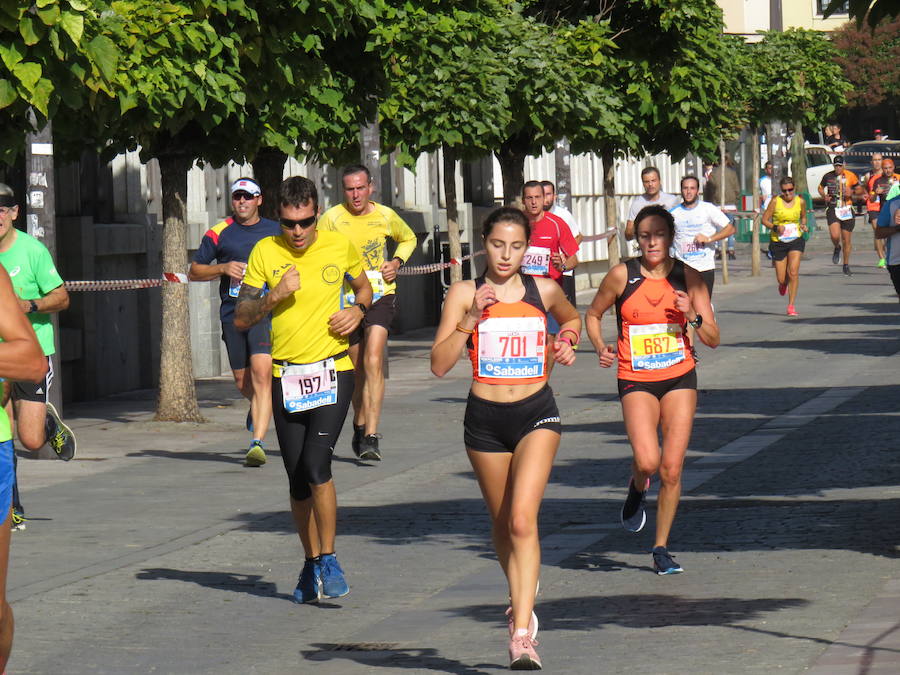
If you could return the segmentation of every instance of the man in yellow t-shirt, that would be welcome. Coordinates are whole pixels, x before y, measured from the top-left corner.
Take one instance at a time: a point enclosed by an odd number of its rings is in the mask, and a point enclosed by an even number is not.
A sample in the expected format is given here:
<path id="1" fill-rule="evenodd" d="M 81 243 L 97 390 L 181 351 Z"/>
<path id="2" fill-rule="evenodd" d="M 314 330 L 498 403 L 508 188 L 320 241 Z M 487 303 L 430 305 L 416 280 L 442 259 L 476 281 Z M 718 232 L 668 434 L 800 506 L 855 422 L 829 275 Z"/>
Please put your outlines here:
<path id="1" fill-rule="evenodd" d="M 372 175 L 364 165 L 351 165 L 342 171 L 342 182 L 346 201 L 326 211 L 320 219 L 320 229 L 342 233 L 353 242 L 362 257 L 365 270 L 373 288 L 374 302 L 358 331 L 350 338 L 350 355 L 356 370 L 356 387 L 353 398 L 354 416 L 354 434 L 352 445 L 355 454 L 362 459 L 380 460 L 378 427 L 384 396 L 383 360 L 389 329 L 397 309 L 395 292 L 397 272 L 415 250 L 417 243 L 415 234 L 393 209 L 369 200 L 373 190 Z M 392 238 L 396 244 L 394 256 L 386 261 L 386 238 Z"/>
<path id="2" fill-rule="evenodd" d="M 371 306 L 372 290 L 360 257 L 352 243 L 342 235 L 317 230 L 318 199 L 315 184 L 302 176 L 285 179 L 279 190 L 281 235 L 262 238 L 251 251 L 236 307 L 234 322 L 237 330 L 246 330 L 271 313 L 273 374 L 272 389 L 273 417 L 284 464 L 289 477 L 292 514 L 306 557 L 293 598 L 299 603 L 314 602 L 324 597 L 341 597 L 350 591 L 335 555 L 336 493 L 331 472 L 331 456 L 347 414 L 354 387 L 353 366 L 348 354 L 348 337 L 358 326 Z M 341 310 L 342 282 L 347 279 L 355 294 L 355 304 Z"/>

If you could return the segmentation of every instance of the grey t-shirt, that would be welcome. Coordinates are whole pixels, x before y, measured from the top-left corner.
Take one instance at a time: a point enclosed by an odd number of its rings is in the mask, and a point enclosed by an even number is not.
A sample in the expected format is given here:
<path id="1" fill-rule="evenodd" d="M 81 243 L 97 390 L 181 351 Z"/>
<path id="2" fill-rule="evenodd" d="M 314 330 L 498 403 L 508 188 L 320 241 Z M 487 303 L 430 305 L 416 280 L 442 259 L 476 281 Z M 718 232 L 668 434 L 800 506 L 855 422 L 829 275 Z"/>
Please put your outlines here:
<path id="1" fill-rule="evenodd" d="M 650 201 L 646 199 L 644 195 L 639 195 L 632 200 L 629 211 L 627 220 L 633 222 L 640 210 L 649 205 L 660 205 L 670 210 L 678 204 L 680 200 L 674 195 L 660 191 L 655 201 Z"/>

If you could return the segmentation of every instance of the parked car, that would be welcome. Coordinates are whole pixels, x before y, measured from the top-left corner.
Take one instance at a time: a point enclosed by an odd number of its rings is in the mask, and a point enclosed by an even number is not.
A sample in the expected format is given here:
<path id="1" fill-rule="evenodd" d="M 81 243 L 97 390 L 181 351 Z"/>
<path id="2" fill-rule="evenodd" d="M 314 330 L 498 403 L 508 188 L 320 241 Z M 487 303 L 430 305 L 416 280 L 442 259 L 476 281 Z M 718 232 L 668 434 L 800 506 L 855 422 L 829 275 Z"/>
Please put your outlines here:
<path id="1" fill-rule="evenodd" d="M 817 189 L 824 175 L 833 168 L 832 162 L 834 154 L 827 145 L 806 145 L 805 150 L 807 166 L 806 173 L 806 177 L 809 190 L 814 202 L 821 202 Z"/>
<path id="2" fill-rule="evenodd" d="M 871 170 L 871 158 L 873 153 L 880 152 L 885 157 L 894 158 L 895 165 L 900 164 L 900 141 L 896 140 L 877 141 L 871 140 L 858 142 L 850 145 L 843 154 L 845 161 L 845 168 L 851 171 L 861 178 L 866 173 Z"/>

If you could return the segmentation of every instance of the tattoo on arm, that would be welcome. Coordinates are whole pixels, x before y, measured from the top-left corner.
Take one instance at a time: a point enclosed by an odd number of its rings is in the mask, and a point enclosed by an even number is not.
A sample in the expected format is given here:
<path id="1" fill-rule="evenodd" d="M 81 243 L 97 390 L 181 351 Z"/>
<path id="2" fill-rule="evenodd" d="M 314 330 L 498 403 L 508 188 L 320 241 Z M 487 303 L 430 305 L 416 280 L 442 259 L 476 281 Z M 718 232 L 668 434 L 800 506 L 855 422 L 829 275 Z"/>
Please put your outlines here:
<path id="1" fill-rule="evenodd" d="M 261 289 L 242 284 L 238 296 L 235 311 L 235 316 L 238 322 L 250 326 L 256 324 L 268 314 L 268 309 L 265 307 L 266 301 Z"/>

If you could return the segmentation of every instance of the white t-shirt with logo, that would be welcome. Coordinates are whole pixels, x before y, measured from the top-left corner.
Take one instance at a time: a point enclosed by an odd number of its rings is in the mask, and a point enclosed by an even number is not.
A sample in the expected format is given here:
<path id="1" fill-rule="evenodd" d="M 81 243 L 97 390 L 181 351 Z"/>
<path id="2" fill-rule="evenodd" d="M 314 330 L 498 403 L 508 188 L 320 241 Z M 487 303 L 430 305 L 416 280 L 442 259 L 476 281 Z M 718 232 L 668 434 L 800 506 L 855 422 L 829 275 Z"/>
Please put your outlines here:
<path id="1" fill-rule="evenodd" d="M 550 210 L 550 213 L 559 217 L 565 221 L 569 228 L 574 238 L 576 238 L 582 234 L 581 228 L 577 223 L 572 213 L 564 207 L 556 203 L 554 203 Z M 563 273 L 566 276 L 574 276 L 574 270 L 568 270 Z"/>
<path id="2" fill-rule="evenodd" d="M 683 203 L 678 205 L 671 209 L 675 222 L 675 238 L 673 244 L 674 256 L 700 272 L 715 269 L 714 245 L 694 243 L 695 237 L 700 234 L 710 237 L 714 236 L 718 231 L 730 224 L 730 219 L 721 210 L 711 203 L 699 200 L 693 208 L 686 208 Z"/>

